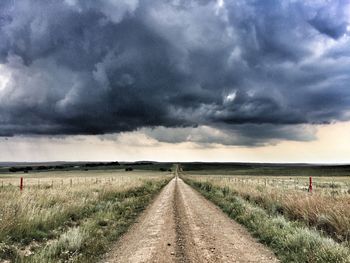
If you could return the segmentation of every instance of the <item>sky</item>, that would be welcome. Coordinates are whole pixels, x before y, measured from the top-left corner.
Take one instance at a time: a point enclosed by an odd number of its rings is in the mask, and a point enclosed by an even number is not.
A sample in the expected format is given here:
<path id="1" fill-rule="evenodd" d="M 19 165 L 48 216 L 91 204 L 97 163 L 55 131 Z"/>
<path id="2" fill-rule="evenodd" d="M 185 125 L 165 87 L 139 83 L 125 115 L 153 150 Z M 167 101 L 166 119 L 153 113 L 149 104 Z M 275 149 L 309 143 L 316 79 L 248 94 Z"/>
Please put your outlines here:
<path id="1" fill-rule="evenodd" d="M 243 0 L 28 0 L 1 0 L 0 5 L 0 161 L 68 161 L 99 160 L 222 161 L 344 163 L 350 163 L 350 2 L 346 0 Z"/>

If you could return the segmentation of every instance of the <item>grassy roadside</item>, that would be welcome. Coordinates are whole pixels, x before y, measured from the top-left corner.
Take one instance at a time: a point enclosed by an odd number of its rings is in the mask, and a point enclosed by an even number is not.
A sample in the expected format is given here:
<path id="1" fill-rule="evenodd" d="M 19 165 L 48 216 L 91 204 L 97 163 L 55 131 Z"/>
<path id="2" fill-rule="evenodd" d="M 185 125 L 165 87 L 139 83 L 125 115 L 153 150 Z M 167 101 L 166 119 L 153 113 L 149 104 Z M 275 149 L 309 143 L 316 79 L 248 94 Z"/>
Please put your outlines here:
<path id="1" fill-rule="evenodd" d="M 184 181 L 196 189 L 206 197 L 217 205 L 232 218 L 243 225 L 256 237 L 263 243 L 271 248 L 282 262 L 320 262 L 324 263 L 333 262 L 350 262 L 350 249 L 337 243 L 330 238 L 325 237 L 315 230 L 310 229 L 299 223 L 286 220 L 283 216 L 274 216 L 270 215 L 263 209 L 254 205 L 240 197 L 233 191 L 228 188 L 217 186 L 209 182 L 197 181 L 191 177 L 191 179 L 184 177 Z"/>
<path id="2" fill-rule="evenodd" d="M 8 260 L 12 262 L 96 262 L 101 255 L 105 253 L 111 242 L 115 241 L 135 220 L 138 215 L 149 203 L 154 196 L 169 182 L 170 177 L 150 180 L 140 180 L 136 183 L 112 187 L 106 190 L 101 187 L 94 192 L 78 189 L 69 193 L 63 191 L 63 195 L 53 194 L 51 200 L 45 200 L 43 204 L 37 203 L 44 197 L 32 198 L 37 204 L 31 208 L 36 212 L 22 221 L 18 218 L 14 218 L 10 230 L 4 228 L 0 242 L 0 260 Z M 25 206 L 20 208 L 26 212 L 22 214 L 28 215 L 28 210 Z M 42 210 L 41 216 L 34 214 Z M 20 209 L 14 214 L 21 214 Z M 73 198 L 77 200 L 69 200 Z"/>
<path id="3" fill-rule="evenodd" d="M 339 243 L 343 243 L 350 248 L 350 199 L 348 194 L 332 194 L 333 188 L 323 189 L 325 188 L 318 188 L 311 194 L 305 191 L 300 191 L 299 189 L 287 188 L 283 185 L 275 185 L 261 184 L 257 183 L 256 179 L 246 183 L 230 178 L 215 176 L 186 176 L 197 181 L 208 181 L 217 186 L 228 189 L 236 195 L 251 203 L 265 209 L 272 216 L 282 215 L 286 218 L 304 223 L 306 226 L 314 228 L 332 238 Z"/>

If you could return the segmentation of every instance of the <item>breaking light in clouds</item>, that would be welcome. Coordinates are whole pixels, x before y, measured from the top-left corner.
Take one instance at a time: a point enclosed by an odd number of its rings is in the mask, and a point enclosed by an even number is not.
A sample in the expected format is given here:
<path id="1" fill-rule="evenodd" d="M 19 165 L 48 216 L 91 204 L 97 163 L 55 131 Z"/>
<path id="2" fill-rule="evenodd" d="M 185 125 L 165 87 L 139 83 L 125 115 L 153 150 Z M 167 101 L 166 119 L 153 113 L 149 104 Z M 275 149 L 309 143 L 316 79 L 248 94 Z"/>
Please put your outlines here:
<path id="1" fill-rule="evenodd" d="M 63 160 L 70 161 L 112 161 L 116 160 L 125 161 L 151 160 L 166 161 L 209 161 L 268 162 L 300 162 L 323 163 L 348 163 L 350 152 L 350 140 L 344 140 L 350 132 L 350 121 L 331 125 L 317 125 L 317 140 L 307 141 L 283 141 L 277 144 L 270 144 L 258 147 L 251 147 L 216 144 L 201 144 L 188 141 L 179 143 L 167 142 L 160 142 L 141 131 L 104 135 L 98 137 L 90 135 L 80 135 L 61 137 L 55 136 L 50 138 L 41 136 L 17 136 L 6 139 L 0 137 L 0 148 L 1 156 L 0 161 L 35 161 L 39 162 L 44 160 L 49 161 Z"/>
<path id="2" fill-rule="evenodd" d="M 10 73 L 6 71 L 5 67 L 0 64 L 0 92 L 1 92 L 5 89 L 8 84 L 10 80 Z"/>
<path id="3" fill-rule="evenodd" d="M 317 139 L 317 125 L 337 123 L 350 120 L 350 34 L 350 2 L 343 0 L 332 1 L 272 0 L 267 1 L 181 0 L 44 0 L 2 0 L 0 4 L 0 136 L 44 136 L 62 136 L 66 138 L 73 136 L 95 135 L 100 138 L 115 134 L 138 133 L 160 143 L 192 143 L 203 146 L 216 145 L 265 147 L 283 142 L 298 141 L 306 143 Z"/>

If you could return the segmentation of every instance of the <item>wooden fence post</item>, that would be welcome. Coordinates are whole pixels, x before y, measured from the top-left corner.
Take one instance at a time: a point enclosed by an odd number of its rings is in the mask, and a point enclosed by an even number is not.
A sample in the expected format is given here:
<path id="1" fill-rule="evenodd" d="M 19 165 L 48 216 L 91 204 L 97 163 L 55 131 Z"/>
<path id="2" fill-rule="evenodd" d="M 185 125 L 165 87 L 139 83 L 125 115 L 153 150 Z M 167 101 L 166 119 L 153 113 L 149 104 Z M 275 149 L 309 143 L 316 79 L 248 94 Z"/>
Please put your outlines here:
<path id="1" fill-rule="evenodd" d="M 20 191 L 24 190 L 23 189 L 23 177 L 21 177 L 20 180 Z"/>
<path id="2" fill-rule="evenodd" d="M 309 188 L 308 190 L 311 194 L 313 189 L 312 182 L 312 176 L 310 176 L 309 179 Z"/>

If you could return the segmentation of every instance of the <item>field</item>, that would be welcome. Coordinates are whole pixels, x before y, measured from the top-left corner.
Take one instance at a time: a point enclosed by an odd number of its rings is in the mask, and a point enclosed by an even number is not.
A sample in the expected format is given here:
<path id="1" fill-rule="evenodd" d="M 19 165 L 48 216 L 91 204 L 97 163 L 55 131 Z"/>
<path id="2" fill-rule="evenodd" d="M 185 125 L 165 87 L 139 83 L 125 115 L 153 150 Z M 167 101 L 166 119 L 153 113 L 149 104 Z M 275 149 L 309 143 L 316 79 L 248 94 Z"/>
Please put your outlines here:
<path id="1" fill-rule="evenodd" d="M 342 167 L 267 166 L 234 165 L 204 164 L 183 164 L 183 179 L 219 206 L 233 218 L 244 225 L 258 238 L 264 243 L 273 248 L 277 255 L 286 262 L 348 262 L 350 254 L 350 175 L 348 166 Z M 308 192 L 309 176 L 313 176 L 313 193 Z"/>
<path id="2" fill-rule="evenodd" d="M 79 164 L 42 165 L 21 165 L 10 171 L 10 166 L 0 168 L 0 263 L 19 262 L 107 262 L 111 263 L 164 262 L 174 263 L 185 262 L 262 262 L 350 262 L 350 171 L 348 166 L 277 165 L 265 164 L 250 164 L 186 163 L 173 165 L 169 163 Z M 308 191 L 310 175 L 313 180 L 312 192 Z M 22 191 L 19 186 L 21 177 L 25 178 Z"/>
<path id="3" fill-rule="evenodd" d="M 121 169 L 115 170 L 107 170 L 74 171 L 60 171 L 32 172 L 25 174 L 14 174 L 4 173 L 0 177 L 0 262 L 93 262 L 108 249 L 108 245 L 119 237 L 135 219 L 153 197 L 172 177 L 171 173 L 148 170 L 136 170 L 127 172 Z M 24 177 L 24 189 L 20 192 L 19 185 L 21 175 Z"/>

